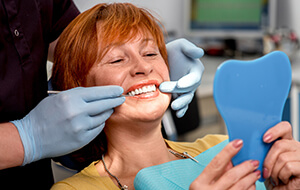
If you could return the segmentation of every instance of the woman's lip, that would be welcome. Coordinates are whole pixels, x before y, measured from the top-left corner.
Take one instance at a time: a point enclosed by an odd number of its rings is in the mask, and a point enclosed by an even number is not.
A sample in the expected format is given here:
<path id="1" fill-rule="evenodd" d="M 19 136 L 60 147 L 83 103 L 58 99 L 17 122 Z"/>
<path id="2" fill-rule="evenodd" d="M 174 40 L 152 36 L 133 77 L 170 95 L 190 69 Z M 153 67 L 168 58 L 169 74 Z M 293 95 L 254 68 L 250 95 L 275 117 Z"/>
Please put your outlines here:
<path id="1" fill-rule="evenodd" d="M 156 80 L 145 80 L 147 81 L 142 81 L 137 83 L 129 88 L 125 93 L 126 94 L 130 92 L 136 90 L 134 89 L 142 88 L 144 86 L 155 85 L 158 89 L 159 85 L 159 82 Z"/>
<path id="2" fill-rule="evenodd" d="M 159 96 L 160 93 L 158 89 L 156 91 L 144 94 L 143 93 L 138 95 L 132 96 L 128 96 L 129 98 L 142 99 L 149 99 L 154 98 L 158 96 Z"/>

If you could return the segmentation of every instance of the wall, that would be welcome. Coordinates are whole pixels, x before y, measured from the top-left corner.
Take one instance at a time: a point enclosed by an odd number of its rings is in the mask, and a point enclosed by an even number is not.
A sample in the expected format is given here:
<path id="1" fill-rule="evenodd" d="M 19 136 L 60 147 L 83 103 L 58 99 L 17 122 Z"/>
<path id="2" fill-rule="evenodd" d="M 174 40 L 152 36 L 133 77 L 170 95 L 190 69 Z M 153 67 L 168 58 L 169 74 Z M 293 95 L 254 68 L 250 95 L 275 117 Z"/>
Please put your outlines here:
<path id="1" fill-rule="evenodd" d="M 83 11 L 93 6 L 98 3 L 120 2 L 129 2 L 141 7 L 149 9 L 153 12 L 154 10 L 154 15 L 161 20 L 165 27 L 168 33 L 169 32 L 174 32 L 176 33 L 176 37 L 182 37 L 183 35 L 183 30 L 182 26 L 183 20 L 183 6 L 184 0 L 113 0 L 99 0 L 101 1 L 93 0 L 73 0 L 78 7 L 80 11 Z"/>
<path id="2" fill-rule="evenodd" d="M 299 9 L 300 5 L 300 0 L 277 0 L 277 23 L 277 28 L 288 28 L 294 30 L 298 36 L 299 39 L 300 37 L 300 13 Z M 300 51 L 298 51 L 295 55 L 294 59 L 294 63 L 300 64 Z"/>
<path id="3" fill-rule="evenodd" d="M 184 4 L 186 0 L 74 0 L 81 12 L 93 6 L 98 3 L 105 2 L 129 2 L 137 5 L 137 6 L 146 8 L 156 13 L 155 15 L 161 20 L 169 34 L 169 38 L 165 40 L 173 40 L 174 38 L 185 37 L 183 30 L 184 10 Z M 295 31 L 300 39 L 300 13 L 299 9 L 300 5 L 300 0 L 268 0 L 274 2 L 277 6 L 277 11 L 275 24 L 277 28 L 286 27 Z M 296 60 L 300 63 L 300 50 L 294 56 Z M 198 38 L 187 38 L 197 44 L 199 40 Z"/>
<path id="4" fill-rule="evenodd" d="M 300 34 L 300 13 L 299 9 L 300 5 L 300 1 L 298 0 L 277 0 L 278 4 L 277 5 L 277 26 L 280 27 L 287 27 L 292 29 L 296 31 L 299 36 Z"/>

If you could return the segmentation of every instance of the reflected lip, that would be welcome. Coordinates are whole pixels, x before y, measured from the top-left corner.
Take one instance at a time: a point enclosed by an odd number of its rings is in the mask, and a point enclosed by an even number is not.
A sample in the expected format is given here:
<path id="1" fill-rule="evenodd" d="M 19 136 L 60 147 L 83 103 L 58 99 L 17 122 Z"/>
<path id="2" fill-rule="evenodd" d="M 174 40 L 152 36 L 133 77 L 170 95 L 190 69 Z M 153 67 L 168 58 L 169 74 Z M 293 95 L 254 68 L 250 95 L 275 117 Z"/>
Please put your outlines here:
<path id="1" fill-rule="evenodd" d="M 136 89 L 141 88 L 144 86 L 153 85 L 155 85 L 157 89 L 159 86 L 159 82 L 156 80 L 144 80 L 146 81 L 142 81 L 137 83 L 129 88 L 128 89 L 125 93 L 126 94 L 127 94 L 132 91 Z"/>

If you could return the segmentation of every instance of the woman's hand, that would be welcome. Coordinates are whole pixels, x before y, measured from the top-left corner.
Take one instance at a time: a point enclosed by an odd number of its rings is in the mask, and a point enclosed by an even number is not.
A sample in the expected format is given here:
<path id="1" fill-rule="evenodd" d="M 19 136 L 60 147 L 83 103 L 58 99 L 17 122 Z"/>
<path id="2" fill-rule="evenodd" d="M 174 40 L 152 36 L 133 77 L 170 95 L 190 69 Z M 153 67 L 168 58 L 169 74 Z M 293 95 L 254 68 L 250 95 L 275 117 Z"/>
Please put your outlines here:
<path id="1" fill-rule="evenodd" d="M 260 178 L 261 174 L 259 170 L 255 170 L 259 167 L 259 161 L 246 161 L 234 167 L 232 165 L 231 160 L 233 156 L 237 154 L 243 145 L 243 140 L 234 140 L 227 145 L 206 167 L 200 175 L 194 180 L 190 186 L 190 190 L 207 189 L 212 189 L 216 190 L 221 189 L 223 190 L 228 189 L 235 189 L 239 190 L 248 189 L 255 189 L 255 182 Z"/>
<path id="2" fill-rule="evenodd" d="M 264 166 L 263 177 L 267 179 L 265 183 L 268 189 L 300 189 L 300 142 L 293 139 L 292 133 L 292 129 L 291 125 L 287 122 L 281 122 L 267 131 L 264 135 L 263 139 L 265 143 L 271 143 L 277 140 L 272 146 L 266 157 L 264 162 Z"/>

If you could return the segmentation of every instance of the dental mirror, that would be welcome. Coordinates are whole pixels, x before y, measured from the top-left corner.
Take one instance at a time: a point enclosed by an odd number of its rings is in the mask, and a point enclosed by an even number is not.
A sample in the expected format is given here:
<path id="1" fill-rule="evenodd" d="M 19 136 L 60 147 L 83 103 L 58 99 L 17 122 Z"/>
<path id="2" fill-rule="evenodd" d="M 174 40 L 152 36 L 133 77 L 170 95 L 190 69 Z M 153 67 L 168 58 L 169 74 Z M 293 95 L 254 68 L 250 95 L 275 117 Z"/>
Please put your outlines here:
<path id="1" fill-rule="evenodd" d="M 235 166 L 247 160 L 258 160 L 260 163 L 258 170 L 262 172 L 264 160 L 272 144 L 267 144 L 263 142 L 263 136 L 266 131 L 281 121 L 284 105 L 288 95 L 291 83 L 291 66 L 288 57 L 285 53 L 279 51 L 275 51 L 255 60 L 250 61 L 228 60 L 221 64 L 217 69 L 214 81 L 214 97 L 216 105 L 221 115 L 225 122 L 227 128 L 230 141 L 237 139 L 242 139 L 244 143 L 243 147 L 239 153 L 234 157 L 232 161 Z M 265 181 L 262 177 L 259 181 Z"/>

